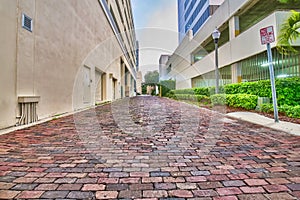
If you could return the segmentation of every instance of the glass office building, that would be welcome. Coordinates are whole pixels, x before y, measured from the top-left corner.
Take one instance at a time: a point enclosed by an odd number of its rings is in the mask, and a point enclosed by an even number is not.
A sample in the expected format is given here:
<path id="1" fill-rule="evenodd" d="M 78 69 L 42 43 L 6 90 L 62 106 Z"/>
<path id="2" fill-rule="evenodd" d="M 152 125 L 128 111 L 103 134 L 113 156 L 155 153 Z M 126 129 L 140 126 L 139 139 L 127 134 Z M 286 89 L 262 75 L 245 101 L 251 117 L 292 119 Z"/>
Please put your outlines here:
<path id="1" fill-rule="evenodd" d="M 209 17 L 209 16 L 213 14 L 220 4 L 222 4 L 224 0 L 178 0 L 178 25 L 179 39 L 179 43 L 180 43 L 188 31 L 188 30 L 192 30 L 194 34 L 198 32 L 198 31 L 201 27 L 206 21 Z"/>

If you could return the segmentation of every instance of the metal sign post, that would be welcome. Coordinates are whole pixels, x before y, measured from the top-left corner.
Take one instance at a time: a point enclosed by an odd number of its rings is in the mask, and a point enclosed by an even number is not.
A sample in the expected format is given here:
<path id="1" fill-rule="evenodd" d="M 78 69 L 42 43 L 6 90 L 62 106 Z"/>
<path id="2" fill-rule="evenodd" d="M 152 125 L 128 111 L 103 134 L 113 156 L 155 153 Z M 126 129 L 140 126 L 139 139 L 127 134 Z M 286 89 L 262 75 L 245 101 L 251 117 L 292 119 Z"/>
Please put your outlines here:
<path id="1" fill-rule="evenodd" d="M 267 48 L 268 60 L 270 75 L 271 86 L 272 92 L 272 97 L 274 112 L 274 118 L 276 123 L 279 122 L 278 113 L 277 103 L 276 90 L 275 83 L 274 70 L 273 65 L 271 48 L 270 43 L 274 42 L 275 40 L 274 31 L 273 26 L 268 26 L 270 27 L 263 28 L 260 30 L 261 42 L 262 45 L 266 44 Z"/>

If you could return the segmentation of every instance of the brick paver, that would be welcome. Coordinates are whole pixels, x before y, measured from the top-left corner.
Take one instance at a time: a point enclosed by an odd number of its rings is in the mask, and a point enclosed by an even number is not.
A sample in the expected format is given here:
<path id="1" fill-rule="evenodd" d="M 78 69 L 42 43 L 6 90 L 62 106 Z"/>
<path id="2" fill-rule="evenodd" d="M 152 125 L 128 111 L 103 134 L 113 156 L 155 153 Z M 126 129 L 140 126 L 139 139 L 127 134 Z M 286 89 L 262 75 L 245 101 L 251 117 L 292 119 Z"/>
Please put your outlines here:
<path id="1" fill-rule="evenodd" d="M 134 199 L 169 200 L 197 199 L 222 200 L 237 199 L 242 200 L 255 199 L 259 200 L 268 199 L 300 199 L 300 137 L 294 136 L 249 123 L 224 117 L 220 113 L 194 107 L 190 105 L 163 98 L 142 96 L 129 99 L 125 99 L 28 128 L 0 136 L 0 199 Z"/>

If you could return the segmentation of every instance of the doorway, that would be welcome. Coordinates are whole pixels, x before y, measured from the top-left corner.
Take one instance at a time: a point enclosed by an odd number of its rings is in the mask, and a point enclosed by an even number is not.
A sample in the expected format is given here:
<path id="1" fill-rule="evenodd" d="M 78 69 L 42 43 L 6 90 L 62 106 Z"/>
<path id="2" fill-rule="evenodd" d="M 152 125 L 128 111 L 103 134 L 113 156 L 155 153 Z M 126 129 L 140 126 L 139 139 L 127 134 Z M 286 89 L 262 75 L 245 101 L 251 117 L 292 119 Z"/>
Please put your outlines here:
<path id="1" fill-rule="evenodd" d="M 113 100 L 117 99 L 116 98 L 117 88 L 117 79 L 114 78 L 112 79 L 113 83 Z"/>
<path id="2" fill-rule="evenodd" d="M 102 73 L 100 71 L 96 70 L 95 71 L 95 84 L 96 82 L 95 86 L 96 84 L 95 97 L 95 102 L 98 103 L 102 101 L 102 91 L 101 93 L 102 87 L 102 82 L 101 77 L 102 79 Z"/>
<path id="3" fill-rule="evenodd" d="M 91 69 L 89 67 L 85 66 L 84 65 L 83 72 L 83 103 L 88 104 L 86 103 L 91 103 L 91 77 L 90 79 L 91 75 Z"/>
<path id="4" fill-rule="evenodd" d="M 102 73 L 101 78 L 101 100 L 104 101 L 107 99 L 106 92 L 106 81 L 107 77 L 106 73 Z"/>

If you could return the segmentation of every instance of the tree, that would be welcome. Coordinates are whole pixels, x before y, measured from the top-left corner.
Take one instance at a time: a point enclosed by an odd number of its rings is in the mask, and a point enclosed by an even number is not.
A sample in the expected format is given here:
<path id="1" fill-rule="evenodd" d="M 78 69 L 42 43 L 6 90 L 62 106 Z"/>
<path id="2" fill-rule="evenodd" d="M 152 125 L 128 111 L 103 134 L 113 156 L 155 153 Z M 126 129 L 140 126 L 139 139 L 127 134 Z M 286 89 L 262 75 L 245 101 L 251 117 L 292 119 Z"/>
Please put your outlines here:
<path id="1" fill-rule="evenodd" d="M 157 70 L 153 71 L 148 71 L 145 75 L 144 77 L 146 85 L 147 84 L 157 84 L 159 81 L 159 74 Z"/>
<path id="2" fill-rule="evenodd" d="M 284 23 L 283 23 L 279 33 L 278 40 L 278 47 L 279 51 L 283 53 L 292 52 L 296 52 L 296 50 L 291 46 L 291 42 L 295 41 L 300 35 L 299 28 L 300 30 L 300 13 L 293 10 L 292 9 L 291 14 Z"/>

